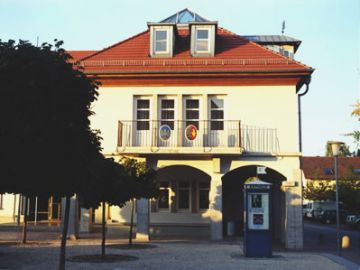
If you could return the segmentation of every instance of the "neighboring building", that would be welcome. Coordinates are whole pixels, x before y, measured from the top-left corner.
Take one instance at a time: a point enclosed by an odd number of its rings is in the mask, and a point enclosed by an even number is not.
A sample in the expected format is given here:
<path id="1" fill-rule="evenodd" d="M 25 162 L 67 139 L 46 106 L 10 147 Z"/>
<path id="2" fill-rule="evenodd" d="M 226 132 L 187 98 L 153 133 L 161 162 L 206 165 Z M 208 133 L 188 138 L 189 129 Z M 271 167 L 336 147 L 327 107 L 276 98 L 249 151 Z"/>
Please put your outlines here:
<path id="1" fill-rule="evenodd" d="M 92 128 L 102 130 L 104 154 L 118 159 L 122 156 L 134 157 L 143 160 L 158 171 L 158 177 L 161 193 L 159 199 L 150 202 L 143 199 L 137 201 L 137 236 L 147 240 L 149 236 L 203 236 L 218 240 L 228 235 L 241 235 L 243 224 L 243 184 L 248 178 L 256 176 L 273 184 L 273 237 L 290 249 L 299 249 L 303 248 L 302 213 L 302 174 L 300 167 L 298 105 L 298 91 L 308 81 L 313 69 L 291 58 L 301 42 L 285 36 L 240 36 L 220 27 L 216 21 L 208 20 L 189 10 L 185 9 L 157 23 L 147 23 L 149 29 L 100 51 L 70 51 L 74 58 L 74 64 L 82 67 L 87 75 L 100 81 L 99 96 L 93 108 L 96 114 L 92 118 Z M 110 208 L 108 217 L 113 224 L 126 225 L 130 223 L 130 206 Z"/>
<path id="2" fill-rule="evenodd" d="M 305 179 L 303 183 L 305 189 L 308 185 L 318 189 L 319 190 L 323 190 L 333 189 L 336 184 L 335 177 L 335 172 L 334 157 L 321 157 L 318 156 L 314 157 L 302 157 L 303 170 Z M 359 193 L 360 191 L 360 157 L 338 157 L 338 179 L 340 183 L 346 183 L 353 187 L 357 187 Z M 336 209 L 336 204 L 334 201 L 326 200 L 321 200 L 313 201 L 305 198 L 303 202 L 304 206 L 304 216 L 310 218 L 318 218 L 322 210 L 327 210 Z M 357 207 L 353 200 L 356 198 L 346 197 L 348 198 L 342 197 L 340 192 L 339 202 L 342 209 L 345 210 L 350 210 L 354 212 L 359 212 L 360 209 L 356 209 Z"/>
<path id="3" fill-rule="evenodd" d="M 322 183 L 328 185 L 335 185 L 335 178 L 334 157 L 323 157 L 317 156 L 315 157 L 302 157 L 303 165 L 303 169 L 305 180 L 303 183 L 305 187 L 308 182 L 311 182 L 315 187 Z M 355 181 L 360 182 L 360 157 L 338 157 L 338 177 L 339 181 Z"/>

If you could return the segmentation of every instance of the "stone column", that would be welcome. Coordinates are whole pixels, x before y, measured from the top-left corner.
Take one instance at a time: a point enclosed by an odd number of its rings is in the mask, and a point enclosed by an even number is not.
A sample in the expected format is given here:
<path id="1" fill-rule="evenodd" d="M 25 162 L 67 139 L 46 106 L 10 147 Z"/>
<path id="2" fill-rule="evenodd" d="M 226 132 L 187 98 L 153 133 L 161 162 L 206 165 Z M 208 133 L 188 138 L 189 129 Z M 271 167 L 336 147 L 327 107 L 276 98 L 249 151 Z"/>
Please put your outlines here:
<path id="1" fill-rule="evenodd" d="M 82 232 L 89 233 L 91 228 L 91 217 L 92 209 L 81 208 L 80 211 L 80 220 L 79 231 Z"/>
<path id="2" fill-rule="evenodd" d="M 79 230 L 78 213 L 78 201 L 76 195 L 70 199 L 70 205 L 69 220 L 67 237 L 71 239 L 77 239 L 78 237 Z M 61 232 L 64 225 L 65 210 L 66 202 L 66 198 L 62 198 L 62 211 L 61 228 Z"/>
<path id="3" fill-rule="evenodd" d="M 209 208 L 210 206 L 210 228 L 211 234 L 210 236 L 211 240 L 222 240 L 223 238 L 223 227 L 222 204 L 222 182 L 221 180 L 222 174 L 218 173 L 213 173 L 210 185 L 210 192 L 209 197 L 210 203 Z"/>
<path id="4" fill-rule="evenodd" d="M 137 207 L 137 211 L 136 236 L 136 240 L 139 241 L 149 241 L 149 200 L 147 199 L 138 199 L 136 203 Z"/>
<path id="5" fill-rule="evenodd" d="M 291 250 L 303 250 L 303 228 L 302 205 L 302 198 L 301 175 L 301 170 L 294 170 L 293 177 L 293 181 L 284 182 L 286 193 L 286 222 L 285 226 L 286 230 L 285 247 Z"/>

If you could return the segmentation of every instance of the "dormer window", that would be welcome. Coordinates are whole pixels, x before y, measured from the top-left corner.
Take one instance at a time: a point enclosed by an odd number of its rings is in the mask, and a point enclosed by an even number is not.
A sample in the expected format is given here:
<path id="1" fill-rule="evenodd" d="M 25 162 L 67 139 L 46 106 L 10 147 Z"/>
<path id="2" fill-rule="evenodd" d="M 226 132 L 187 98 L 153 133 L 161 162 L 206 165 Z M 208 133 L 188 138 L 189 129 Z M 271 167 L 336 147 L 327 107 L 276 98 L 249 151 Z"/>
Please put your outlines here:
<path id="1" fill-rule="evenodd" d="M 173 55 L 174 37 L 174 25 L 170 24 L 164 24 L 148 23 L 148 24 L 150 28 L 150 56 L 153 57 L 172 57 Z"/>
<path id="2" fill-rule="evenodd" d="M 215 42 L 216 22 L 204 22 L 200 23 L 195 21 L 194 23 L 190 23 L 191 39 L 191 55 L 195 57 L 205 57 L 214 56 L 215 52 Z"/>
<path id="3" fill-rule="evenodd" d="M 210 51 L 210 29 L 206 29 L 205 27 L 204 29 L 198 28 L 200 29 L 196 29 L 196 33 L 195 50 L 197 52 L 202 52 L 209 53 Z"/>
<path id="4" fill-rule="evenodd" d="M 157 29 L 159 30 L 155 30 L 155 34 L 154 47 L 155 54 L 158 53 L 168 53 L 169 50 L 168 45 L 169 45 L 168 38 L 168 32 L 167 30 Z"/>

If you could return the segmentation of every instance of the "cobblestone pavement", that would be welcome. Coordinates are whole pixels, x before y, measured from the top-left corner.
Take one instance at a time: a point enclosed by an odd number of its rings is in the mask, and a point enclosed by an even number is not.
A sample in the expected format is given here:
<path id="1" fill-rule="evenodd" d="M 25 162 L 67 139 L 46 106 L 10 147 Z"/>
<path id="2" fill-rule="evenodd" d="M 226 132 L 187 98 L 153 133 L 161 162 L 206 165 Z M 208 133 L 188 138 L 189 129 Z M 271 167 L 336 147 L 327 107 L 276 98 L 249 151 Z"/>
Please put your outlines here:
<path id="1" fill-rule="evenodd" d="M 112 270 L 163 269 L 179 270 L 219 269 L 223 270 L 230 269 L 240 270 L 245 269 L 289 269 L 294 270 L 298 269 L 315 270 L 347 269 L 346 267 L 335 262 L 328 257 L 318 253 L 296 252 L 274 252 L 274 258 L 253 259 L 245 258 L 242 254 L 241 243 L 231 242 L 189 241 L 173 241 L 159 240 L 151 243 L 157 247 L 149 249 L 126 250 L 107 247 L 107 254 L 133 255 L 139 258 L 135 261 L 123 261 L 112 263 L 84 263 L 66 262 L 66 269 L 107 269 Z M 7 232 L 0 230 L 0 269 L 43 270 L 57 269 L 59 252 L 58 232 L 29 232 L 29 244 L 25 245 L 15 244 L 11 241 L 19 239 L 19 231 Z M 67 250 L 67 258 L 78 255 L 91 254 L 100 254 L 100 237 L 96 239 L 85 238 L 74 241 L 68 241 Z M 108 245 L 126 243 L 126 240 L 120 240 L 112 238 L 108 240 Z"/>

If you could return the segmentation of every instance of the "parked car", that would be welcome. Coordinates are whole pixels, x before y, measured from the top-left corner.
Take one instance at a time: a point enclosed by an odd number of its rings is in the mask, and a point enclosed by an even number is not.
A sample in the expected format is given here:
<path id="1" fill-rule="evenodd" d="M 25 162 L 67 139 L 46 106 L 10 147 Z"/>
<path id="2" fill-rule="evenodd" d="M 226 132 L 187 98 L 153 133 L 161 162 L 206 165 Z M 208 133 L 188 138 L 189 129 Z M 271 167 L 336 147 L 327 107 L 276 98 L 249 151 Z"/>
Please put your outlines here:
<path id="1" fill-rule="evenodd" d="M 346 219 L 346 223 L 349 224 L 356 224 L 354 223 L 360 222 L 360 215 L 356 215 L 352 214 L 354 215 L 347 215 Z"/>
<path id="2" fill-rule="evenodd" d="M 348 215 L 346 218 L 346 222 L 351 228 L 360 230 L 360 215 Z"/>
<path id="3" fill-rule="evenodd" d="M 318 217 L 321 223 L 331 224 L 336 223 L 336 210 L 323 210 Z M 346 215 L 344 211 L 340 210 L 339 217 L 339 219 L 340 223 L 344 223 L 346 218 Z"/>
<path id="4" fill-rule="evenodd" d="M 333 201 L 314 201 L 307 203 L 305 210 L 303 205 L 303 216 L 310 219 L 319 219 L 320 215 L 323 210 L 336 210 L 336 203 Z"/>

